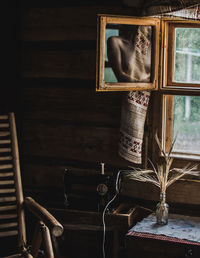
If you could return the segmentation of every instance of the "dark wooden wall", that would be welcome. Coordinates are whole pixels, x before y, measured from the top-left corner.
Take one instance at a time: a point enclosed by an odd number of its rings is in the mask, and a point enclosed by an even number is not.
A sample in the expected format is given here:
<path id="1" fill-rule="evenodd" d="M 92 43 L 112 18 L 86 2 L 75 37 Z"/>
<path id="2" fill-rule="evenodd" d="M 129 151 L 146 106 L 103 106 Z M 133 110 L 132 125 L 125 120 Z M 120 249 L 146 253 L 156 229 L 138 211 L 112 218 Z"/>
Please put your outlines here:
<path id="1" fill-rule="evenodd" d="M 82 173 L 97 173 L 100 169 L 100 162 L 105 162 L 105 170 L 117 172 L 118 168 L 128 164 L 117 154 L 121 103 L 123 93 L 95 93 L 96 51 L 96 22 L 98 13 L 124 14 L 133 15 L 135 10 L 125 7 L 118 0 L 113 6 L 113 1 L 90 2 L 75 1 L 67 4 L 62 1 L 52 1 L 43 5 L 37 3 L 32 5 L 22 4 L 21 17 L 21 65 L 22 69 L 21 94 L 22 98 L 21 103 L 22 107 L 21 112 L 21 157 L 23 181 L 25 190 L 32 193 L 47 193 L 56 194 L 63 189 L 63 173 L 65 168 Z"/>
<path id="2" fill-rule="evenodd" d="M 2 110 L 15 111 L 17 119 L 23 182 L 25 193 L 34 195 L 40 199 L 52 201 L 54 196 L 62 195 L 63 185 L 63 173 L 65 168 L 76 173 L 86 174 L 91 173 L 96 173 L 100 171 L 100 162 L 105 162 L 107 171 L 117 172 L 120 167 L 127 167 L 128 163 L 117 154 L 120 119 L 120 114 L 122 97 L 124 93 L 95 93 L 96 51 L 96 22 L 98 13 L 126 15 L 137 15 L 139 10 L 124 6 L 122 0 L 114 1 L 79 1 L 50 0 L 52 1 L 21 1 L 21 5 L 17 5 L 10 9 L 9 5 L 4 14 L 6 23 L 3 30 L 3 41 L 5 50 L 2 54 L 2 93 L 0 97 L 0 106 Z M 200 204 L 199 183 L 192 179 L 189 185 L 187 181 L 177 182 L 169 191 L 167 199 L 171 202 Z M 158 192 L 154 187 L 137 182 L 133 183 L 127 183 L 125 195 L 151 200 L 157 200 L 159 196 Z"/>

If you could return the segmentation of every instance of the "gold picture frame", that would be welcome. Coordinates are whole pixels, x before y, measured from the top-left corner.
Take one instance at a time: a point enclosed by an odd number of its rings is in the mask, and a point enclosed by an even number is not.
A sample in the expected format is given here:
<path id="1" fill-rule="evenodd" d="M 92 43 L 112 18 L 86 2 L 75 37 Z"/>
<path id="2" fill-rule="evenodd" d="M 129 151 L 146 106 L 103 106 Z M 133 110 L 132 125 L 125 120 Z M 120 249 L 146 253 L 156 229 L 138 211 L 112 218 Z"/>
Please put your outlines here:
<path id="1" fill-rule="evenodd" d="M 158 18 L 113 16 L 111 15 L 98 15 L 97 46 L 96 78 L 96 91 L 121 91 L 144 90 L 156 90 L 158 86 L 159 49 L 160 19 Z"/>

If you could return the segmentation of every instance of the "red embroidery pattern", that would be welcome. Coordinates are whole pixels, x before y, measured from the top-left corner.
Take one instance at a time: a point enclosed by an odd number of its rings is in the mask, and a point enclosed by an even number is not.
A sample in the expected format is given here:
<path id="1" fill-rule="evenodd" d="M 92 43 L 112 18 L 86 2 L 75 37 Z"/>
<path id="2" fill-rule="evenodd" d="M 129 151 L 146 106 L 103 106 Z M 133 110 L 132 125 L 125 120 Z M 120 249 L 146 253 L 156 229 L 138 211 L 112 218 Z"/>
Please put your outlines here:
<path id="1" fill-rule="evenodd" d="M 140 156 L 142 152 L 142 141 L 139 139 L 132 137 L 125 133 L 121 131 L 120 132 L 120 143 L 121 147 L 125 149 L 128 153 L 133 154 L 137 156 Z"/>
<path id="2" fill-rule="evenodd" d="M 200 5 L 198 5 L 196 9 L 196 19 L 200 19 Z"/>
<path id="3" fill-rule="evenodd" d="M 149 26 L 140 26 L 138 30 L 138 33 L 136 37 L 135 44 L 136 51 L 140 54 L 144 55 L 145 56 L 147 54 L 149 47 L 151 43 L 151 27 Z"/>
<path id="4" fill-rule="evenodd" d="M 130 92 L 128 95 L 128 102 L 131 102 L 129 103 L 139 105 L 142 107 L 140 108 L 144 108 L 147 109 L 150 97 L 150 93 L 148 92 L 144 92 L 138 91 L 136 92 Z"/>

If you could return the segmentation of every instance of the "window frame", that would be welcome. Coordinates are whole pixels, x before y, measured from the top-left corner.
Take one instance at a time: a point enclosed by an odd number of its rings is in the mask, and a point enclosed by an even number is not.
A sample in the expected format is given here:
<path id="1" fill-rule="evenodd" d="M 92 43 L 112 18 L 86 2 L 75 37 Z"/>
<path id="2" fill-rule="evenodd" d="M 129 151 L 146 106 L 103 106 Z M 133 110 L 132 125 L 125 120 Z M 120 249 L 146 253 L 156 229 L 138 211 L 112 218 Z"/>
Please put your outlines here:
<path id="1" fill-rule="evenodd" d="M 197 21 L 180 18 L 160 18 L 162 19 L 161 24 L 161 53 L 160 76 L 160 80 L 159 89 L 162 91 L 170 91 L 186 93 L 190 94 L 195 92 L 198 95 L 200 95 L 200 82 L 199 84 L 195 83 L 190 83 L 174 82 L 172 78 L 173 78 L 174 56 L 174 49 L 173 44 L 175 40 L 173 31 L 174 32 L 175 28 L 180 27 L 188 27 L 196 28 L 200 28 L 200 21 Z"/>
<path id="2" fill-rule="evenodd" d="M 186 19 L 181 18 L 161 17 L 161 34 L 160 41 L 161 51 L 159 73 L 160 71 L 159 84 L 159 88 L 157 92 L 153 92 L 153 98 L 152 111 L 151 118 L 153 115 L 152 122 L 149 127 L 151 137 L 150 144 L 152 151 L 153 155 L 150 156 L 154 162 L 162 156 L 162 154 L 158 148 L 154 138 L 156 132 L 161 140 L 162 146 L 164 151 L 168 152 L 170 148 L 172 143 L 173 131 L 172 132 L 173 124 L 173 104 L 172 97 L 175 95 L 200 96 L 200 85 L 197 87 L 185 87 L 185 85 L 179 85 L 179 87 L 176 85 L 169 85 L 167 77 L 168 76 L 169 64 L 168 62 L 169 58 L 169 51 L 168 42 L 170 42 L 168 36 L 168 32 L 169 24 L 178 24 L 184 26 L 189 24 L 191 27 L 196 25 L 200 26 L 200 21 L 193 21 Z M 174 152 L 170 155 L 174 157 L 174 166 L 182 167 L 191 162 L 194 164 L 200 160 L 200 155 L 198 154 L 184 153 Z M 164 99 L 166 95 L 172 96 L 167 101 Z"/>
<path id="3" fill-rule="evenodd" d="M 157 90 L 158 88 L 159 61 L 160 53 L 159 46 L 160 24 L 160 18 L 156 17 L 134 17 L 109 15 L 105 15 L 99 14 L 97 20 L 97 43 L 96 62 L 96 91 L 126 91 L 149 90 Z M 125 82 L 127 83 L 121 82 L 105 82 L 104 76 L 105 66 L 105 41 L 106 25 L 108 24 L 117 24 L 138 25 L 142 25 L 153 26 L 154 28 L 153 38 L 152 41 L 156 43 L 153 44 L 151 59 L 152 61 L 152 82 Z"/>
<path id="4" fill-rule="evenodd" d="M 174 66 L 172 61 L 173 57 L 173 51 L 172 42 L 174 42 L 172 31 L 177 27 L 196 27 L 200 28 L 200 21 L 190 20 L 178 17 L 174 18 L 170 17 L 132 17 L 100 14 L 97 18 L 97 40 L 96 63 L 96 92 L 115 91 L 127 91 L 148 90 L 152 90 L 155 95 L 155 101 L 152 114 L 154 116 L 152 124 L 149 129 L 152 141 L 150 145 L 155 156 L 158 158 L 162 155 L 157 149 L 154 137 L 153 137 L 157 131 L 162 142 L 162 145 L 165 151 L 168 151 L 172 142 L 172 129 L 173 123 L 172 114 L 173 110 L 171 107 L 165 114 L 166 108 L 164 99 L 164 95 L 200 95 L 200 84 L 196 85 L 188 83 L 178 83 L 172 81 L 172 70 Z M 154 40 L 155 54 L 153 58 L 153 68 L 154 78 L 153 82 L 147 83 L 106 83 L 104 79 L 105 59 L 105 41 L 106 25 L 109 24 L 117 24 L 140 25 L 150 25 L 155 26 Z M 200 159 L 199 155 L 197 158 L 189 153 L 185 154 L 174 153 L 175 161 L 181 164 L 189 160 L 195 161 Z M 172 100 L 168 100 L 167 106 L 173 106 Z M 149 148 L 147 145 L 145 148 Z"/>
<path id="5" fill-rule="evenodd" d="M 155 139 L 155 135 L 158 134 L 158 136 L 161 141 L 162 147 L 165 152 L 168 153 L 171 146 L 172 140 L 173 134 L 172 136 L 173 120 L 173 101 L 172 96 L 179 95 L 196 96 L 196 94 L 189 94 L 184 91 L 181 95 L 180 92 L 174 94 L 174 92 L 163 92 L 159 91 L 152 94 L 152 101 L 151 108 L 147 115 L 147 119 L 148 123 L 147 126 L 149 129 L 149 133 L 150 138 L 148 142 L 149 146 L 144 148 L 148 148 L 148 155 L 154 164 L 160 159 L 163 155 L 157 145 Z M 174 158 L 173 166 L 182 168 L 190 163 L 190 165 L 199 164 L 200 158 L 200 154 L 185 153 L 176 152 L 172 152 L 170 156 Z M 165 95 L 169 95 L 169 99 L 165 99 Z M 198 178 L 199 183 L 200 183 L 200 179 Z M 200 168 L 200 164 L 198 167 Z"/>

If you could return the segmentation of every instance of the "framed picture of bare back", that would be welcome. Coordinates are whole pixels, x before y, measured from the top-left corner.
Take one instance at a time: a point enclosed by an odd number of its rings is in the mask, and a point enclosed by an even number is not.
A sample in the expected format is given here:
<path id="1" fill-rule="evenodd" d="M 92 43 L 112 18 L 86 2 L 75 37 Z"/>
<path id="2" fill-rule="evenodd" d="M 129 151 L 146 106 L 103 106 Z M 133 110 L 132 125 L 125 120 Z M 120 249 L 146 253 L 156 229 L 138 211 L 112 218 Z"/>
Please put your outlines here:
<path id="1" fill-rule="evenodd" d="M 121 91 L 157 89 L 158 83 L 159 50 L 160 18 L 134 17 L 128 17 L 105 15 L 98 15 L 97 59 L 96 74 L 96 91 Z"/>

